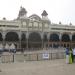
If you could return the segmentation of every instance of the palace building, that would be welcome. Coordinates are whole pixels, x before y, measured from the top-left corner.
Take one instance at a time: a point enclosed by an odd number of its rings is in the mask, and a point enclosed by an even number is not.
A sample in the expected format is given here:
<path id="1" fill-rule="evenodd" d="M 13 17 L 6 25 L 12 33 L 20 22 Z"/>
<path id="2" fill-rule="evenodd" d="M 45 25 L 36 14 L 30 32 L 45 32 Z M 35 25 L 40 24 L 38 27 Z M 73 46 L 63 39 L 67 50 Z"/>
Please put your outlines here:
<path id="1" fill-rule="evenodd" d="M 39 15 L 33 14 L 31 16 L 27 17 L 27 12 L 25 8 L 23 7 L 21 7 L 18 15 L 17 19 L 13 20 L 6 20 L 6 18 L 3 18 L 3 20 L 0 20 L 0 45 L 1 43 L 4 47 L 7 43 L 9 45 L 13 43 L 16 47 L 18 50 L 18 48 L 22 49 L 23 47 L 23 49 L 38 48 L 45 48 L 43 47 L 47 48 L 52 47 L 50 48 L 66 47 L 75 47 L 75 26 L 70 23 L 70 25 L 63 25 L 60 21 L 59 24 L 55 24 L 51 23 L 51 22 L 48 18 L 48 13 L 44 10 L 41 15 L 42 17 L 37 16 Z"/>

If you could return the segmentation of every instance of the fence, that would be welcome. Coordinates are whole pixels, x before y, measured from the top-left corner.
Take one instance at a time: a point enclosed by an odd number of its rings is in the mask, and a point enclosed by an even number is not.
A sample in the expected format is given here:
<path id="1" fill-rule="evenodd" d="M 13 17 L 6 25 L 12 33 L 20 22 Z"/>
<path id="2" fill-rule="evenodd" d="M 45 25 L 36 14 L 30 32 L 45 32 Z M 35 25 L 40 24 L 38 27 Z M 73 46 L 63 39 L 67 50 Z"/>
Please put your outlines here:
<path id="1" fill-rule="evenodd" d="M 3 63 L 14 62 L 18 62 L 31 61 L 36 61 L 47 60 L 60 59 L 64 59 L 65 57 L 65 52 L 59 52 L 51 53 L 45 52 L 43 53 L 20 53 L 18 54 L 14 53 L 16 54 L 11 54 L 11 53 L 7 55 L 1 55 L 0 58 L 0 62 Z"/>

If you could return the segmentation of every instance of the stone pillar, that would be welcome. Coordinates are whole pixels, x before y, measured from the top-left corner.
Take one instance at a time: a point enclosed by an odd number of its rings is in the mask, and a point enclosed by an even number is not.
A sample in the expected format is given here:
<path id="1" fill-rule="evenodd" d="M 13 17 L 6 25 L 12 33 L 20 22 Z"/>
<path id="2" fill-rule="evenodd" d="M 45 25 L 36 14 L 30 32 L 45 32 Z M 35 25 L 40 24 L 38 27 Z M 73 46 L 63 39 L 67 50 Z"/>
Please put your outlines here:
<path id="1" fill-rule="evenodd" d="M 44 43 L 43 45 L 44 42 L 43 41 L 44 35 L 43 37 L 44 33 L 41 34 L 42 44 L 42 50 L 43 48 Z"/>
<path id="2" fill-rule="evenodd" d="M 28 50 L 28 43 L 29 33 L 27 31 L 26 35 L 27 47 Z"/>
<path id="3" fill-rule="evenodd" d="M 60 42 L 61 40 L 62 34 L 60 32 L 59 37 Z"/>
<path id="4" fill-rule="evenodd" d="M 19 47 L 21 50 L 21 30 L 19 33 Z"/>
<path id="5" fill-rule="evenodd" d="M 59 35 L 60 44 L 59 42 L 60 45 L 59 46 L 61 47 L 62 36 L 61 32 Z"/>
<path id="6" fill-rule="evenodd" d="M 72 40 L 72 34 L 69 35 L 71 42 Z"/>
<path id="7" fill-rule="evenodd" d="M 29 35 L 29 28 L 28 28 L 30 21 L 28 18 L 26 21 L 27 27 L 26 38 L 27 46 L 27 50 L 29 48 L 28 45 L 29 39 L 28 41 Z"/>
<path id="8" fill-rule="evenodd" d="M 70 39 L 70 47 L 72 47 L 72 34 L 69 35 Z"/>
<path id="9" fill-rule="evenodd" d="M 5 37 L 6 33 L 4 31 L 2 34 L 3 42 L 3 46 L 5 43 Z"/>
<path id="10" fill-rule="evenodd" d="M 48 47 L 49 49 L 49 44 L 50 34 L 47 35 L 48 43 Z"/>

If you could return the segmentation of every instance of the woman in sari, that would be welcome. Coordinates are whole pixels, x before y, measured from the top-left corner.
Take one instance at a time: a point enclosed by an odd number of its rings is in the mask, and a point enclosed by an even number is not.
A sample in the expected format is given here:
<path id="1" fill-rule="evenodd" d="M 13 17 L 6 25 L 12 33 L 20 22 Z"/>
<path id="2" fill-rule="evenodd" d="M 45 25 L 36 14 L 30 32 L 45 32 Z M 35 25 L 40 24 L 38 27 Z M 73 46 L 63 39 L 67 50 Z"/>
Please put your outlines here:
<path id="1" fill-rule="evenodd" d="M 73 62 L 73 53 L 71 48 L 70 47 L 69 54 L 69 64 L 72 64 Z"/>

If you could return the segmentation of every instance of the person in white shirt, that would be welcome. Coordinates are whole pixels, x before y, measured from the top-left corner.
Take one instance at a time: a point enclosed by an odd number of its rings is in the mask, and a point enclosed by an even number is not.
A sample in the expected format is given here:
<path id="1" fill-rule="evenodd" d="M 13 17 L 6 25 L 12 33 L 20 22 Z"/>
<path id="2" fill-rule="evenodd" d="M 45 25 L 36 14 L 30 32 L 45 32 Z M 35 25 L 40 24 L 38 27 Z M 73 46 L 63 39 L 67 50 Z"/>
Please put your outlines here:
<path id="1" fill-rule="evenodd" d="M 75 47 L 73 50 L 73 60 L 75 63 Z"/>

